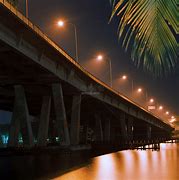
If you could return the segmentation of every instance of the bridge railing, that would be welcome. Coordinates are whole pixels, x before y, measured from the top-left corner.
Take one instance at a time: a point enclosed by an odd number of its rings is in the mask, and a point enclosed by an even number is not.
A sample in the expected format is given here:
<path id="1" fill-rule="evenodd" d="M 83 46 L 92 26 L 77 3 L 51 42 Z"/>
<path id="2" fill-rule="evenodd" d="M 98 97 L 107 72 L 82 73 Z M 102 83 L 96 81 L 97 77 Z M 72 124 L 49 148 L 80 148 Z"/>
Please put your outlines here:
<path id="1" fill-rule="evenodd" d="M 55 49 L 60 53 L 68 60 L 72 63 L 85 74 L 90 78 L 110 91 L 116 95 L 124 99 L 132 104 L 136 106 L 142 110 L 150 114 L 158 119 L 159 119 L 162 121 L 161 119 L 144 108 L 138 104 L 133 101 L 129 99 L 125 96 L 121 94 L 94 76 L 89 72 L 85 69 L 70 56 L 62 49 L 44 33 L 35 25 L 27 18 L 17 9 L 6 0 L 0 0 L 0 4 L 1 3 L 15 15 L 20 19 L 29 27 L 39 36 L 52 46 Z"/>

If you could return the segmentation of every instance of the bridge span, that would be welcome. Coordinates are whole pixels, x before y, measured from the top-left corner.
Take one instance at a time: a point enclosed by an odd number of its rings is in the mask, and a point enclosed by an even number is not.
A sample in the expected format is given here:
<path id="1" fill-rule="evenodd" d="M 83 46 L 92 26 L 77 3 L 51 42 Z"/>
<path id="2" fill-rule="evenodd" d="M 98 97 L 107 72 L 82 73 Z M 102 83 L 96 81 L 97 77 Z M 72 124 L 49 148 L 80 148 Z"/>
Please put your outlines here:
<path id="1" fill-rule="evenodd" d="M 88 72 L 79 64 L 56 44 L 45 35 L 41 30 L 14 8 L 6 0 L 0 0 L 0 109 L 13 112 L 9 134 L 8 147 L 19 147 L 18 137 L 21 133 L 23 141 L 23 146 L 30 147 L 38 146 L 43 148 L 49 144 L 57 144 L 70 147 L 88 144 L 104 144 L 121 146 L 125 144 L 133 144 L 137 142 L 143 144 L 166 141 L 170 139 L 173 128 L 157 117 L 126 97 L 115 91 Z"/>

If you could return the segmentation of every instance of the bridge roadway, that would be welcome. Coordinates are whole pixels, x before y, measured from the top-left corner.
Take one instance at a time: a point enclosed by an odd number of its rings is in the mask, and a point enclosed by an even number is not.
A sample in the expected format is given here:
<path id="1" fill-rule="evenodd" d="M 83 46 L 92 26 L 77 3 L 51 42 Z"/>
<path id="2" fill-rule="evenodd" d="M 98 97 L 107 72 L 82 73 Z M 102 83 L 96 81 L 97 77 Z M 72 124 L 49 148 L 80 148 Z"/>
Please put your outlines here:
<path id="1" fill-rule="evenodd" d="M 51 40 L 36 26 L 15 9 L 5 0 L 0 0 L 0 109 L 13 112 L 9 134 L 8 147 L 18 147 L 18 136 L 20 132 L 23 139 L 23 145 L 29 147 L 37 146 L 43 147 L 50 143 L 53 144 L 57 140 L 61 146 L 78 146 L 82 144 L 106 144 L 104 143 L 121 145 L 138 142 L 148 143 L 157 141 L 158 142 L 170 139 L 172 127 L 167 124 L 160 119 L 105 84 L 88 72 Z"/>

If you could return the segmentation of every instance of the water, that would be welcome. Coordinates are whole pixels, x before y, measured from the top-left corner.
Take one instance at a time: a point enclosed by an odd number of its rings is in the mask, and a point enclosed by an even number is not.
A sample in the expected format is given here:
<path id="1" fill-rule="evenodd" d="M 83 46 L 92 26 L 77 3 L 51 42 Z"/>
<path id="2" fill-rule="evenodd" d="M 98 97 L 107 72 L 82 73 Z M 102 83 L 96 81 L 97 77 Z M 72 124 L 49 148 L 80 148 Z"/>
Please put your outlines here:
<path id="1" fill-rule="evenodd" d="M 86 155 L 77 153 L 69 155 L 59 154 L 54 153 L 49 155 L 45 154 L 40 155 L 36 156 L 27 156 L 5 157 L 0 157 L 0 179 L 6 180 L 13 179 L 11 180 L 20 179 L 43 179 L 66 180 L 179 180 L 179 144 L 161 144 L 161 148 L 160 151 L 156 151 L 148 150 L 144 151 L 138 150 L 133 150 L 123 151 L 97 157 L 90 160 L 87 159 Z"/>
<path id="2" fill-rule="evenodd" d="M 161 148 L 160 151 L 156 151 L 148 150 L 144 151 L 138 150 L 133 150 L 123 151 L 94 158 L 90 164 L 84 167 L 59 177 L 55 178 L 55 180 L 120 180 L 175 180 L 179 180 L 179 144 L 161 144 Z"/>

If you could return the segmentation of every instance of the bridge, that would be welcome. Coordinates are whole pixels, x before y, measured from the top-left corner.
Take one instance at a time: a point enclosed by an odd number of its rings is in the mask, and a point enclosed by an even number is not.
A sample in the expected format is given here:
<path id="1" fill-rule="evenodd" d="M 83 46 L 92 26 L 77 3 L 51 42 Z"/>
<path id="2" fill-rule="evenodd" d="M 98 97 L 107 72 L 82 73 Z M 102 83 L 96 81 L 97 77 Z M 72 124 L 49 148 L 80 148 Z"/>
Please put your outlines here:
<path id="1" fill-rule="evenodd" d="M 87 71 L 55 43 L 51 40 L 36 26 L 5 0 L 0 0 L 0 109 L 13 112 L 9 133 L 8 147 L 19 147 L 18 137 L 21 133 L 24 147 L 45 147 L 50 144 L 68 147 L 76 147 L 87 144 L 96 145 L 104 145 L 111 146 L 115 144 L 119 147 L 124 145 L 139 144 L 137 145 L 162 142 L 170 139 L 173 128 L 156 116 L 110 87 L 95 77 Z"/>

